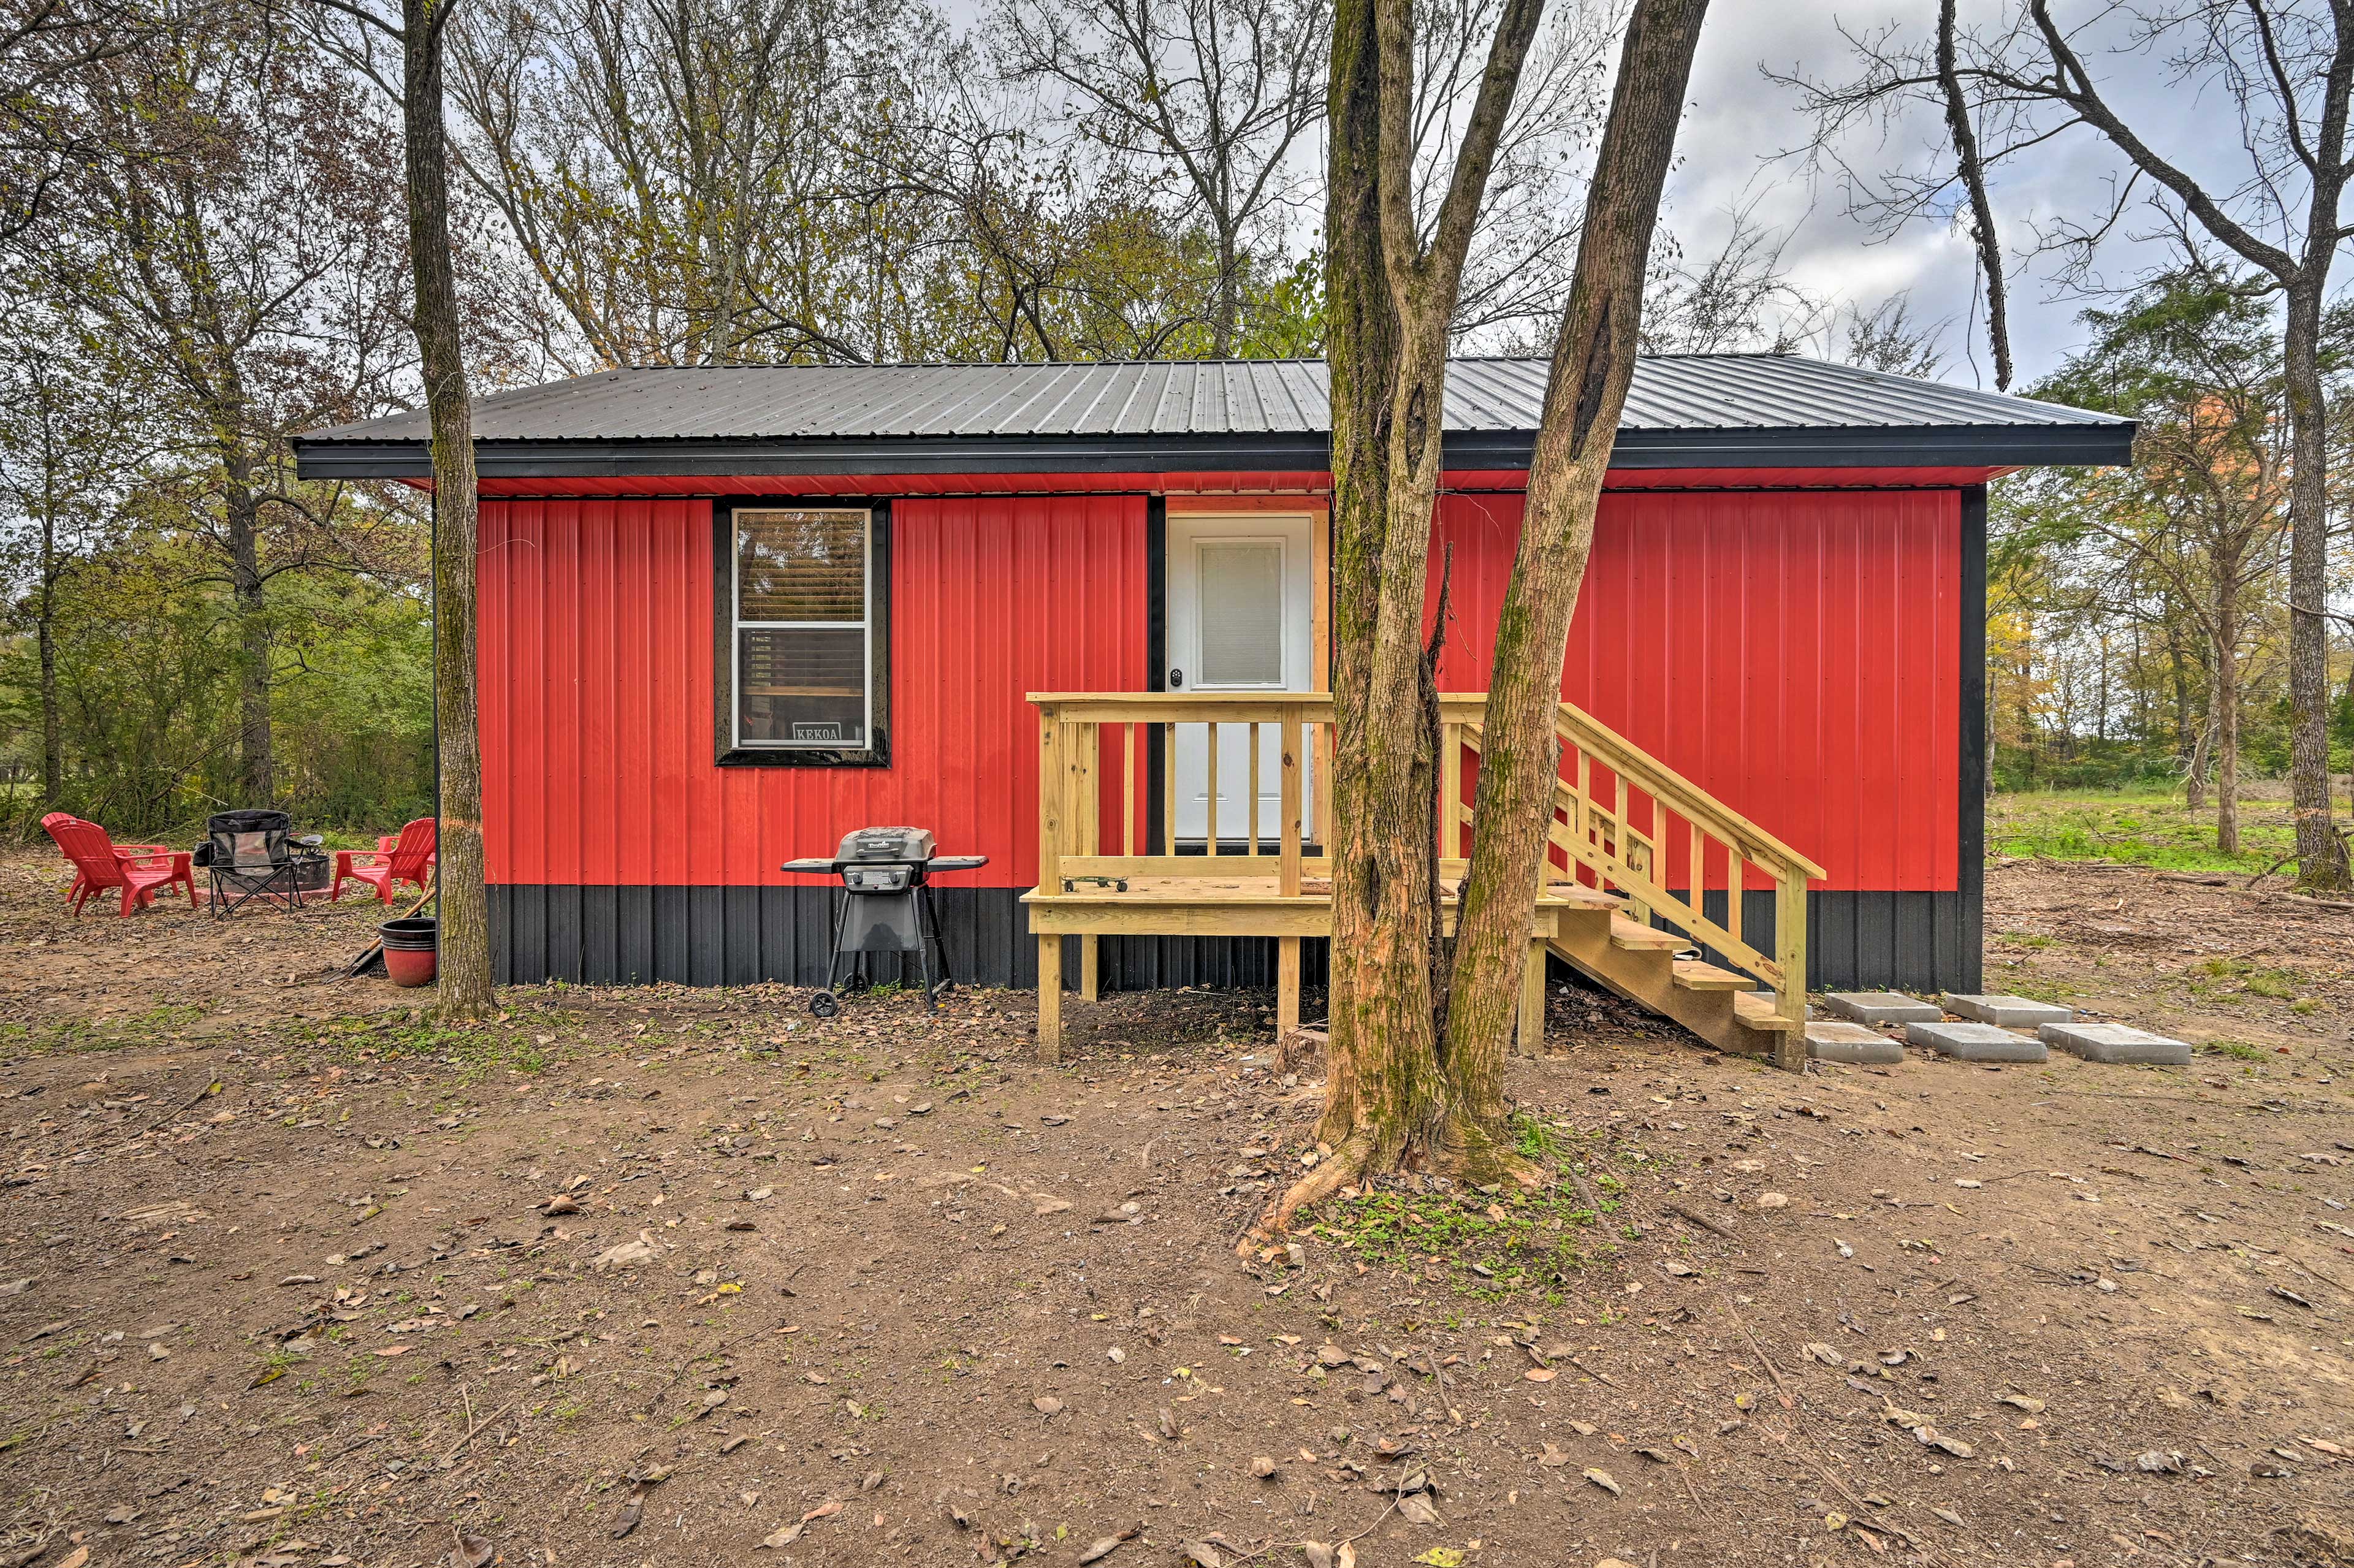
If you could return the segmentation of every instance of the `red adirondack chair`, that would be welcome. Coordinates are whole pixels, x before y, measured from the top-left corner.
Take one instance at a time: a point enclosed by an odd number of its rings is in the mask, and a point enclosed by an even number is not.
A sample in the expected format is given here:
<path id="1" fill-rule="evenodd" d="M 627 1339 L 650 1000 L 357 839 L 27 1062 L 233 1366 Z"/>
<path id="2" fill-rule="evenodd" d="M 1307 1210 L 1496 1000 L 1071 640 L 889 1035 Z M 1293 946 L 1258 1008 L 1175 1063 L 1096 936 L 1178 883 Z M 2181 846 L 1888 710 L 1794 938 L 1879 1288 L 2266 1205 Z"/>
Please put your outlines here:
<path id="1" fill-rule="evenodd" d="M 396 885 L 405 881 L 423 890 L 429 871 L 437 859 L 436 821 L 431 818 L 420 818 L 407 823 L 397 839 L 380 838 L 378 852 L 336 851 L 330 901 L 340 897 L 342 885 L 348 879 L 363 882 L 376 888 L 380 902 L 390 904 Z"/>
<path id="2" fill-rule="evenodd" d="M 190 853 L 158 845 L 115 845 L 102 827 L 59 811 L 46 815 L 42 824 L 76 868 L 77 875 L 69 895 L 77 917 L 92 897 L 108 889 L 121 888 L 121 916 L 153 904 L 157 892 L 177 885 L 185 890 L 193 909 L 195 901 Z"/>

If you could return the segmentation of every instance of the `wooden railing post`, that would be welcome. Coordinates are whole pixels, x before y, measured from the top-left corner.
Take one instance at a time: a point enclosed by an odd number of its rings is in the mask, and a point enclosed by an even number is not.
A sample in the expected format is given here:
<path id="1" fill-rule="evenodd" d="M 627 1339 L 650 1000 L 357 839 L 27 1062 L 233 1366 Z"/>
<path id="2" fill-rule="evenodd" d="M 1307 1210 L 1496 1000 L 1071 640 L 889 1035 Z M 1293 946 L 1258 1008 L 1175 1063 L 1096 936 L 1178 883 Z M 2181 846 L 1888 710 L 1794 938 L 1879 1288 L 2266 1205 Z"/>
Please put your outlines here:
<path id="1" fill-rule="evenodd" d="M 1221 791 L 1219 733 L 1220 726 L 1214 722 L 1206 724 L 1205 790 L 1205 854 L 1214 857 L 1219 853 L 1219 799 Z"/>
<path id="2" fill-rule="evenodd" d="M 1302 816 L 1302 710 L 1294 705 L 1281 708 L 1278 729 L 1280 843 L 1278 889 L 1283 896 L 1297 896 L 1301 893 Z M 1288 1039 L 1300 1025 L 1301 941 L 1296 935 L 1278 938 L 1278 1039 Z M 1251 787 L 1256 802 L 1257 779 L 1255 768 Z M 1252 831 L 1256 851 L 1256 817 Z M 1255 762 L 1257 730 L 1253 727 Z"/>
<path id="3" fill-rule="evenodd" d="M 1039 892 L 1049 896 L 1060 893 L 1066 777 L 1059 708 L 1053 704 L 1040 705 L 1040 755 L 1037 771 Z M 1059 1061 L 1061 1004 L 1062 937 L 1057 934 L 1042 934 L 1037 938 L 1039 990 L 1038 1017 L 1039 1048 L 1043 1059 L 1051 1062 Z"/>
<path id="4" fill-rule="evenodd" d="M 1806 975 L 1808 903 L 1806 875 L 1776 863 L 1772 869 L 1776 878 L 1776 959 L 1781 972 L 1777 993 L 1777 1012 L 1783 1018 L 1798 1022 L 1800 1028 L 1783 1032 L 1776 1036 L 1776 1065 L 1787 1070 L 1804 1071 L 1808 1051 L 1803 1027 L 1808 1007 Z"/>
<path id="5" fill-rule="evenodd" d="M 1298 896 L 1301 887 L 1302 820 L 1301 763 L 1302 752 L 1302 709 L 1293 705 L 1281 709 L 1280 815 L 1279 891 L 1285 896 Z"/>
<path id="6" fill-rule="evenodd" d="M 1092 856 L 1100 850 L 1100 724 L 1089 722 L 1072 726 L 1068 762 L 1071 778 L 1068 833 L 1077 853 Z M 1095 1001 L 1099 994 L 1099 938 L 1092 933 L 1079 936 L 1079 994 L 1083 1001 Z"/>
<path id="7" fill-rule="evenodd" d="M 1441 800 L 1438 815 L 1440 837 L 1437 853 L 1443 860 L 1460 858 L 1462 842 L 1461 818 L 1461 758 L 1463 737 L 1461 724 L 1449 722 L 1441 726 L 1439 765 Z"/>

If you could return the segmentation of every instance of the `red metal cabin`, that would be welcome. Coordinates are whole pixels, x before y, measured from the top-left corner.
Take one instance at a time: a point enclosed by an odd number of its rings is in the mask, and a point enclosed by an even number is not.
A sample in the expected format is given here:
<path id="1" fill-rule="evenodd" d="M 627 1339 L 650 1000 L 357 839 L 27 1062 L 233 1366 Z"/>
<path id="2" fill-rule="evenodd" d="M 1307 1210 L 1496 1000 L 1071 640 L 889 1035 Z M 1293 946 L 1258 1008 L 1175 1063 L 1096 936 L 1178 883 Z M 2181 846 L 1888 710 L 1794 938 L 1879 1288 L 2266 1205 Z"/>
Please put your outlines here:
<path id="1" fill-rule="evenodd" d="M 1036 692 L 1322 689 L 1327 624 L 1323 366 L 1288 363 L 1114 366 L 814 367 L 615 371 L 484 398 L 476 413 L 481 482 L 481 686 L 488 860 L 501 981 L 817 982 L 825 962 L 827 893 L 777 870 L 864 824 L 910 822 L 991 865 L 940 885 L 957 975 L 986 984 L 1034 984 L 1037 962 L 1020 895 L 1037 877 Z M 1979 988 L 1985 482 L 2019 465 L 2126 461 L 2133 426 L 2080 411 L 1787 357 L 1725 355 L 1645 360 L 1629 400 L 1562 681 L 1565 697 L 1827 870 L 1809 897 L 1810 979 L 1818 985 Z M 1449 377 L 1448 483 L 1433 526 L 1455 553 L 1455 609 L 1441 687 L 1478 691 L 1520 520 L 1521 485 L 1546 367 L 1535 361 L 1463 360 Z M 1260 981 L 1272 971 L 1267 938 L 1105 938 L 1104 982 L 1117 986 Z M 304 477 L 429 479 L 426 425 L 413 415 L 322 432 L 297 442 Z M 1150 758 L 1149 823 L 1196 794 L 1182 749 Z M 1204 828 L 1172 811 L 1179 853 Z"/>

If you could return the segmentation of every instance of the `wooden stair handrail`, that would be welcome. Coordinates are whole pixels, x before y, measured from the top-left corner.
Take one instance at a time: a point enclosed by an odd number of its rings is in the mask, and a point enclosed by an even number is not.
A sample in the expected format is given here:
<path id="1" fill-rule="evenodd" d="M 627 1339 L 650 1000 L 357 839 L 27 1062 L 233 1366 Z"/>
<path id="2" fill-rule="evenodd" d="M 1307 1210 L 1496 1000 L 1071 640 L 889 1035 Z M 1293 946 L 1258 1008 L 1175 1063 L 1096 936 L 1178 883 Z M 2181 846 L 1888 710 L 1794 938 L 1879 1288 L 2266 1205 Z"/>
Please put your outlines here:
<path id="1" fill-rule="evenodd" d="M 1711 795 L 1576 706 L 1564 701 L 1557 705 L 1556 733 L 1572 739 L 1621 775 L 1644 782 L 1646 790 L 1658 798 L 1670 798 L 1678 812 L 1702 825 L 1754 860 L 1777 862 L 1814 881 L 1827 877 L 1826 869 L 1747 819 L 1727 810 Z M 1685 801 L 1695 803 L 1699 810 L 1686 810 Z"/>

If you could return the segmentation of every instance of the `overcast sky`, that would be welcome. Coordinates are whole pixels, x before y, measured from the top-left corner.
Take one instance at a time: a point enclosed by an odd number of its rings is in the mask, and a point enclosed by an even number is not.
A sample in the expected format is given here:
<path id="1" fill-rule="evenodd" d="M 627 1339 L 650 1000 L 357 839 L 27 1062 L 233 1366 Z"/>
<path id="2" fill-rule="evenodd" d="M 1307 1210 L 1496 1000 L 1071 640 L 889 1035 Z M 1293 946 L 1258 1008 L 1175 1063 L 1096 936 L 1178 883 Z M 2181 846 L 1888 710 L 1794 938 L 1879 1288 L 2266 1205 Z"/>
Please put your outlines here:
<path id="1" fill-rule="evenodd" d="M 1971 380 L 1964 328 L 1981 385 L 1993 383 L 1978 306 L 1973 321 L 1974 261 L 1965 235 L 1920 226 L 1886 239 L 1844 216 L 1842 193 L 1828 179 L 1811 189 L 1799 164 L 1766 155 L 1801 143 L 1809 129 L 1788 90 L 1764 79 L 1759 66 L 1838 79 L 1853 72 L 1840 27 L 1861 34 L 1895 17 L 1918 33 L 1935 17 L 1934 0 L 1882 0 L 1835 6 L 1818 0 L 1779 0 L 1770 4 L 1712 4 L 1702 36 L 1667 217 L 1691 249 L 1722 233 L 1727 211 L 1745 196 L 1756 198 L 1755 215 L 1792 232 L 1786 256 L 1795 281 L 1817 294 L 1872 304 L 1897 290 L 1908 290 L 1916 317 L 1949 320 L 1944 378 Z M 2092 301 L 2054 285 L 2049 260 L 2028 258 L 2039 221 L 2059 213 L 2097 213 L 2110 197 L 2115 162 L 2097 138 L 2080 128 L 2037 149 L 2030 161 L 1996 171 L 1997 221 L 2012 260 L 2010 307 L 2019 385 L 2049 372 L 2084 335 L 2076 317 Z M 2102 59 L 2104 93 L 2139 132 L 2187 168 L 2229 184 L 2246 170 L 2230 103 L 2202 101 L 2167 81 L 2161 62 L 2145 57 Z M 2161 247 L 2132 240 L 2151 220 L 2137 209 L 2107 247 L 2099 265 L 2108 281 L 2124 281 L 2159 259 Z M 1876 136 L 1848 150 L 1865 165 L 1921 156 L 1943 127 L 1924 118 L 1882 148 Z M 2056 6 L 2064 21 L 2091 13 L 2089 4 Z M 1962 19 L 1995 9 L 1963 0 Z"/>
<path id="2" fill-rule="evenodd" d="M 1799 159 L 1774 155 L 1803 145 L 1812 129 L 1790 90 L 1767 80 L 1760 68 L 1839 80 L 1854 73 L 1854 58 L 1841 30 L 1866 35 L 1893 20 L 1919 37 L 1935 17 L 1935 0 L 1715 0 L 1705 25 L 1663 219 L 1691 258 L 1712 253 L 1738 207 L 1788 238 L 1782 256 L 1793 281 L 1811 295 L 1870 310 L 1901 290 L 1916 323 L 1944 323 L 1942 378 L 1992 386 L 1970 244 L 1965 235 L 1923 223 L 1887 237 L 1846 216 L 1844 194 L 1831 175 L 1811 180 Z M 2008 255 L 2016 385 L 2025 387 L 2053 369 L 2085 336 L 2077 315 L 2096 301 L 2058 283 L 2053 260 L 2031 255 L 2041 223 L 2099 213 L 2113 197 L 2117 162 L 2100 139 L 2078 128 L 2036 148 L 2030 158 L 1993 171 L 1996 216 Z M 2092 35 L 2080 37 L 2109 101 L 2142 135 L 2179 164 L 2223 188 L 2246 177 L 2230 101 L 2208 101 L 2168 81 L 2161 59 L 2105 54 Z M 1879 168 L 1897 160 L 1947 162 L 1942 124 L 1926 107 L 1883 142 L 1874 133 L 1842 149 L 1859 167 Z M 2105 245 L 2098 263 L 2103 281 L 2122 283 L 2159 262 L 2163 248 L 2134 238 L 2151 228 L 2148 213 L 2137 206 Z M 2119 15 L 2104 0 L 2058 0 L 2062 25 Z M 998 0 L 939 0 L 953 24 L 969 27 Z M 1960 0 L 1962 24 L 2010 14 L 2011 0 Z M 1299 211 L 1296 243 L 1310 243 L 1319 217 Z M 1297 154 L 1311 164 L 1322 155 L 1312 143 Z M 1551 0 L 1560 9 L 1581 0 Z"/>

